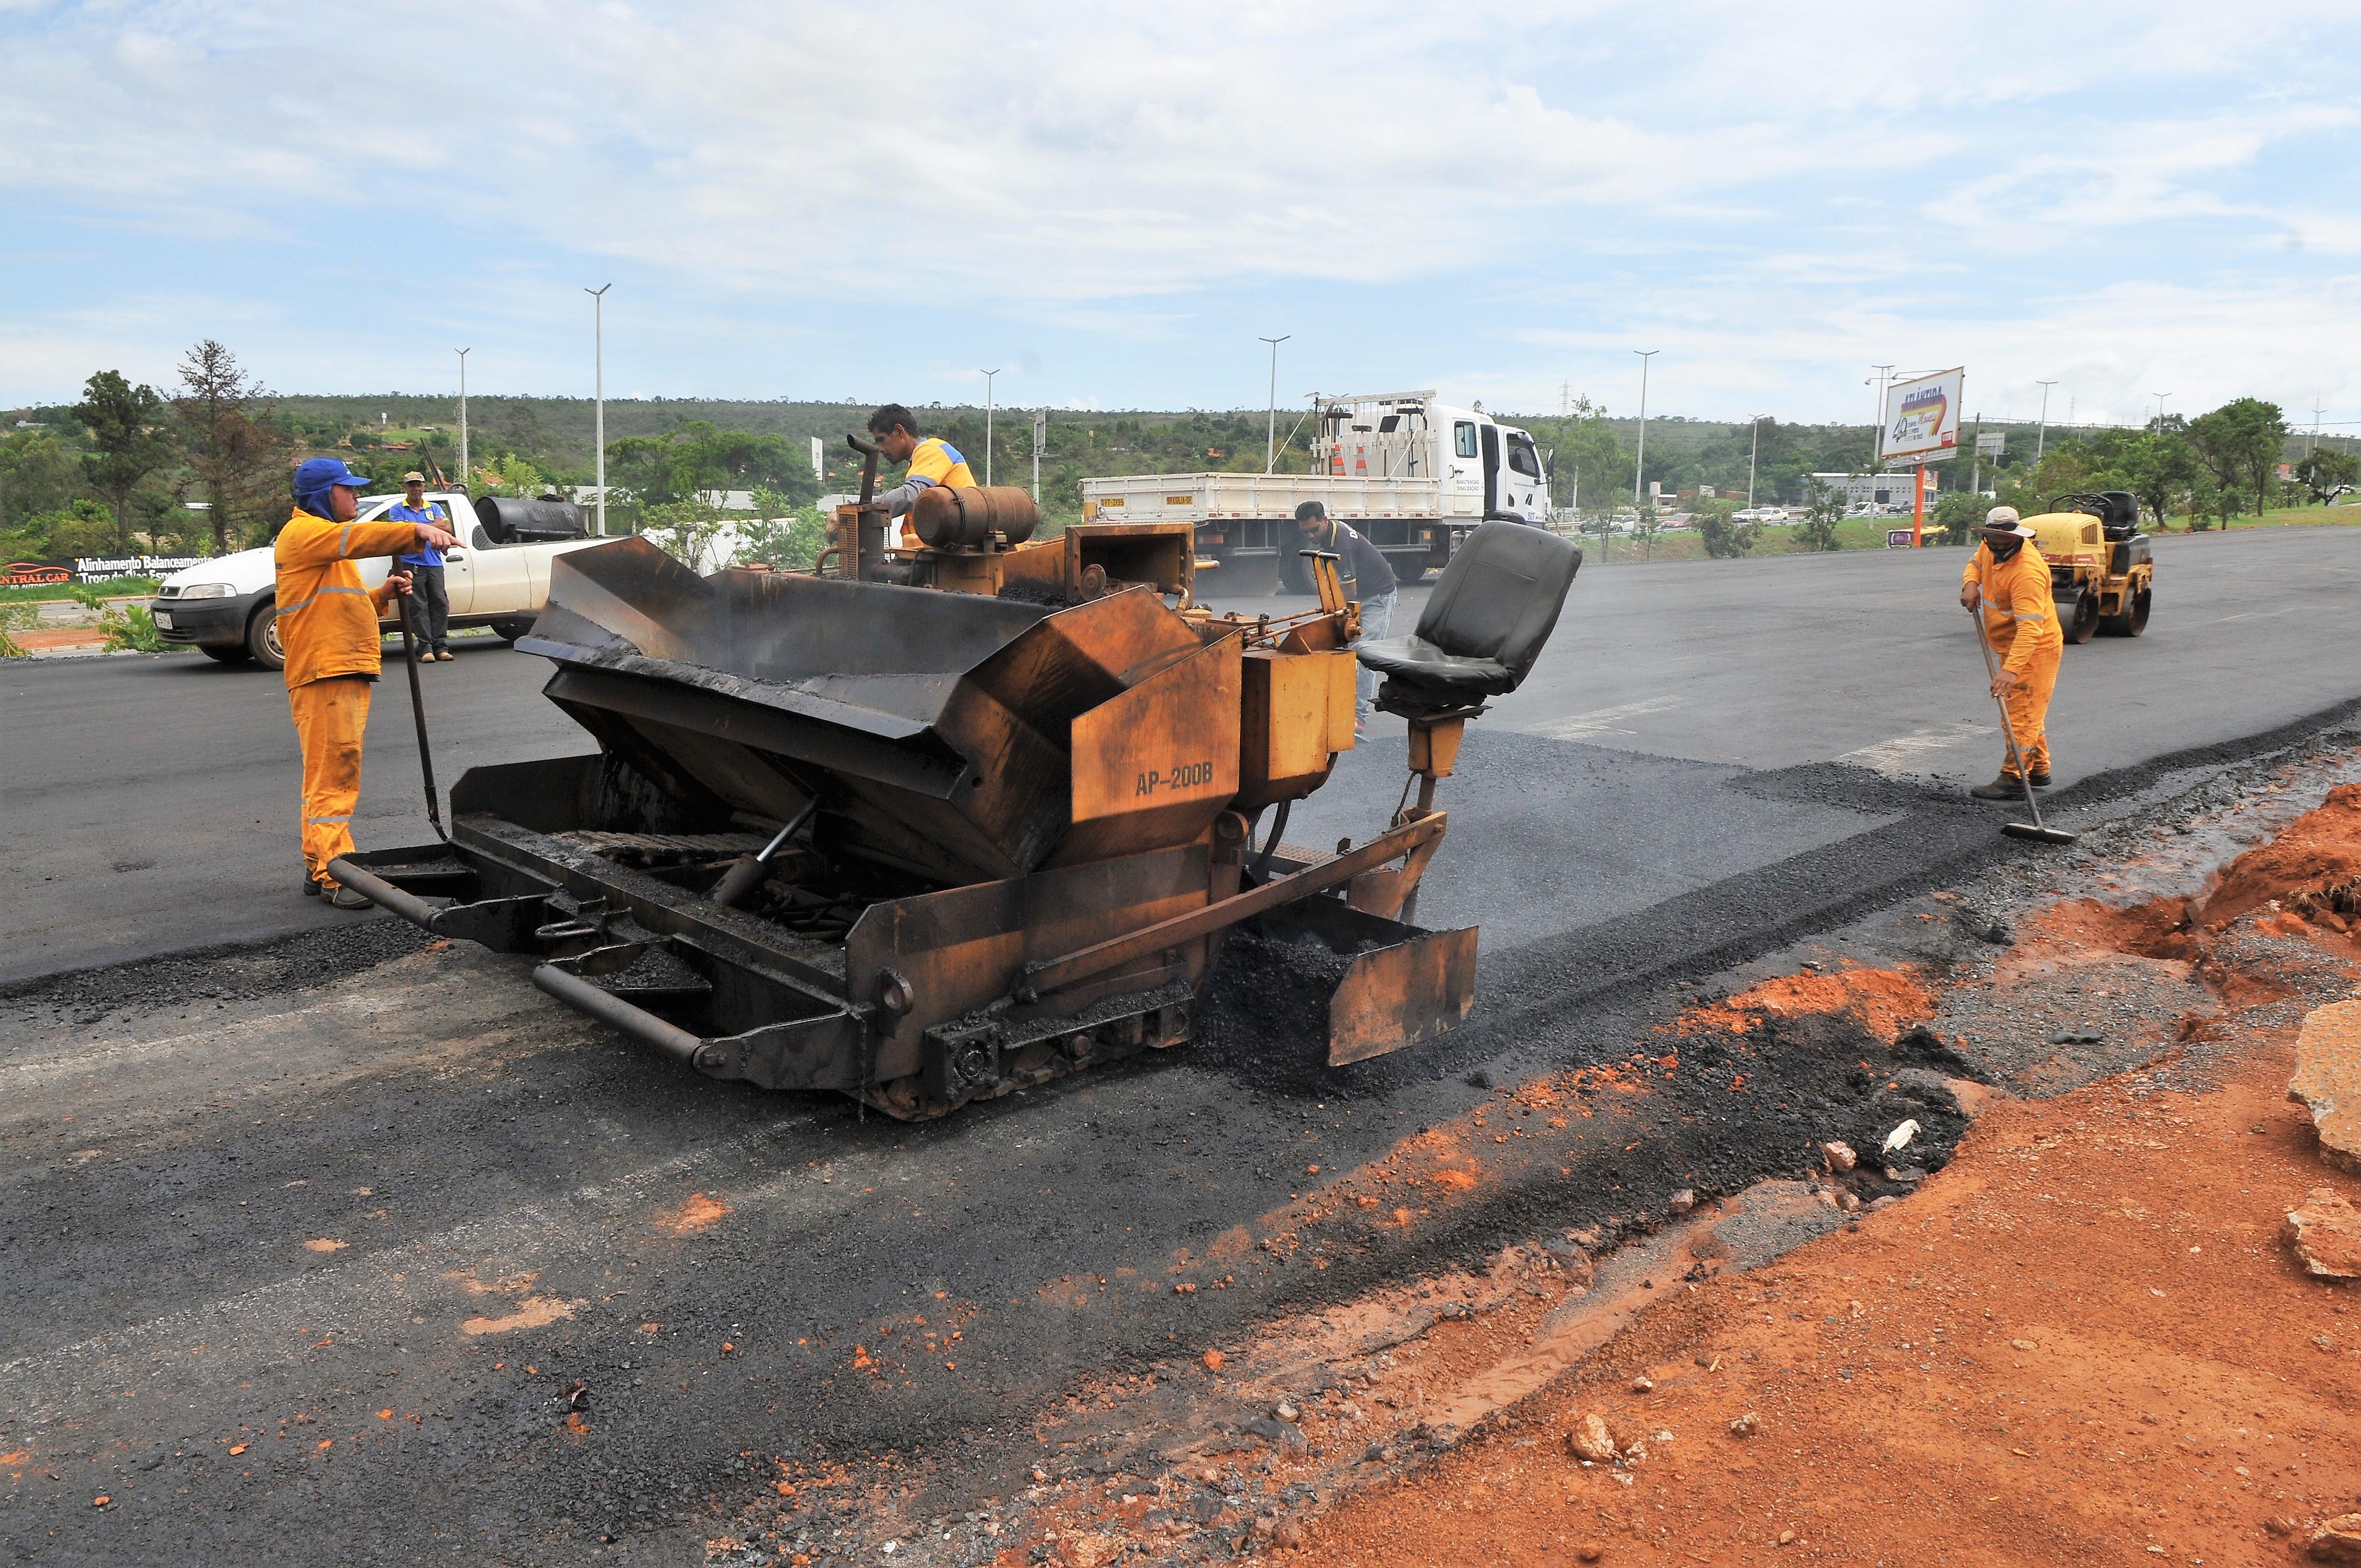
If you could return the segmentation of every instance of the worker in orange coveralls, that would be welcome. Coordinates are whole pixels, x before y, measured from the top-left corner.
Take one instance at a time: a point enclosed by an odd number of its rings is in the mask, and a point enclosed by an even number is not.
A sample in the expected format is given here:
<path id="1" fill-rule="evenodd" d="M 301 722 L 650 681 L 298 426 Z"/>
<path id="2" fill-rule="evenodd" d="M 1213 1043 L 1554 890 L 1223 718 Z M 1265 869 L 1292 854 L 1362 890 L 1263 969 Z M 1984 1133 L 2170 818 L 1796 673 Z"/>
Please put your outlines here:
<path id="1" fill-rule="evenodd" d="M 314 457 L 294 470 L 294 510 L 275 541 L 277 630 L 285 654 L 284 674 L 302 756 L 302 840 L 308 894 L 324 896 L 338 909 L 367 909 L 371 901 L 328 875 L 329 861 L 356 849 L 349 826 L 358 795 L 363 740 L 372 684 L 380 674 L 380 620 L 391 598 L 408 588 L 408 576 L 395 573 L 375 592 L 364 587 L 355 559 L 456 546 L 455 536 L 430 522 L 357 522 L 358 492 L 369 481 L 350 472 L 342 459 Z"/>
<path id="2" fill-rule="evenodd" d="M 1982 543 L 1963 573 L 1960 603 L 1982 611 L 1984 628 L 2001 665 L 1990 689 L 2003 703 L 2031 786 L 2044 789 L 2051 784 L 2051 763 L 2045 733 L 2046 715 L 2056 684 L 2064 641 L 2054 604 L 2049 567 L 2031 542 L 2036 536 L 2013 507 L 1994 507 L 1987 515 Z M 2023 795 L 2016 758 L 2004 751 L 2000 775 L 1992 783 L 1969 791 L 1972 797 L 1988 800 L 2015 799 Z"/>

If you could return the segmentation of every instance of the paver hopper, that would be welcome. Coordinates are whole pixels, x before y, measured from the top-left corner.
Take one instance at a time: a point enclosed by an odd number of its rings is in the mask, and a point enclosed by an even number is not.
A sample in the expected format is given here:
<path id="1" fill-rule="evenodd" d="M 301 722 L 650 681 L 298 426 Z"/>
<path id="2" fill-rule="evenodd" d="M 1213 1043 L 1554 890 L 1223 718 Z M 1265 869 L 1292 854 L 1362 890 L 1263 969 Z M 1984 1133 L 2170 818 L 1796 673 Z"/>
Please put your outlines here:
<path id="1" fill-rule="evenodd" d="M 1476 930 L 1425 931 L 1397 919 L 1444 832 L 1442 813 L 1409 811 L 1367 844 L 1320 856 L 1271 844 L 1253 856 L 1251 813 L 1316 789 L 1352 739 L 1353 609 L 1337 595 L 1287 622 L 1217 618 L 1144 587 L 1052 602 L 742 568 L 701 578 L 633 538 L 558 558 L 547 608 L 520 647 L 556 665 L 545 693 L 598 740 L 597 753 L 470 771 L 452 793 L 452 844 L 339 861 L 338 877 L 430 930 L 543 957 L 533 981 L 551 994 L 717 1077 L 849 1091 L 901 1117 L 933 1114 L 1117 1055 L 1186 1042 L 1225 931 L 1242 922 L 1350 956 L 1329 1007 L 1332 1063 L 1383 1053 L 1455 1026 L 1471 1004 Z"/>

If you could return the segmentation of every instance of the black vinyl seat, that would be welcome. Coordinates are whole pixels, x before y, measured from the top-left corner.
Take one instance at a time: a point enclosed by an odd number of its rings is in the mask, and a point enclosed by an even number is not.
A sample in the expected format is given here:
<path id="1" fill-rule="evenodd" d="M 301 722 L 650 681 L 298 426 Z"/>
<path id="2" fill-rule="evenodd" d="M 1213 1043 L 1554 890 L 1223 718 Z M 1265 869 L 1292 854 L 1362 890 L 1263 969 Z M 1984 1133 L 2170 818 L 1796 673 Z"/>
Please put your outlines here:
<path id="1" fill-rule="evenodd" d="M 1484 697 L 1513 692 L 1529 673 L 1553 630 L 1583 557 L 1572 542 L 1528 524 L 1486 521 L 1456 551 L 1437 583 L 1411 635 L 1357 645 L 1360 663 L 1387 676 L 1378 705 L 1395 712 L 1432 712 L 1475 706 Z"/>

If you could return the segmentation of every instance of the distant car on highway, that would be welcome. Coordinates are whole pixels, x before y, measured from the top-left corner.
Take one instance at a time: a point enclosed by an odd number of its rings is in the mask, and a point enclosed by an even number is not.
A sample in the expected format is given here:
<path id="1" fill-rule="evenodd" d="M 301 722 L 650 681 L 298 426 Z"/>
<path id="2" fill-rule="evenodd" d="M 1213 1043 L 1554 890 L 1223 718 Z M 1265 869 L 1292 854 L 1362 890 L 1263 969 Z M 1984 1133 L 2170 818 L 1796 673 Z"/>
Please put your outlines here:
<path id="1" fill-rule="evenodd" d="M 581 513 L 572 502 L 486 498 L 472 503 L 462 491 L 437 491 L 427 498 L 442 504 L 464 546 L 448 554 L 445 576 L 452 629 L 482 626 L 511 642 L 529 630 L 546 600 L 551 560 L 566 551 L 590 547 L 606 541 L 584 537 Z M 275 566 L 272 549 L 266 545 L 203 562 L 165 577 L 148 607 L 161 641 L 193 647 L 223 663 L 252 662 L 274 672 L 284 667 L 284 653 L 276 628 Z M 356 521 L 379 521 L 401 496 L 364 497 Z M 384 556 L 357 562 L 365 586 L 374 588 L 384 582 L 390 565 Z M 387 633 L 399 630 L 390 617 L 380 623 Z"/>
<path id="2" fill-rule="evenodd" d="M 1766 523 L 1784 522 L 1789 519 L 1785 510 L 1776 507 L 1764 506 L 1741 510 L 1732 514 L 1734 521 Z"/>

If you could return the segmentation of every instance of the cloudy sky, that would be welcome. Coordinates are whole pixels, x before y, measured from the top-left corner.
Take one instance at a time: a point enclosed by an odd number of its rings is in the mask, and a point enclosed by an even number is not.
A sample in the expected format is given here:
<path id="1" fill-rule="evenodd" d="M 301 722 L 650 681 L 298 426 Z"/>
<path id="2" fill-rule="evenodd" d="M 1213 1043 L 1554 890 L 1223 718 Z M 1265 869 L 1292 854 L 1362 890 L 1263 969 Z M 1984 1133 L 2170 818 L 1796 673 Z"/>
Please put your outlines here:
<path id="1" fill-rule="evenodd" d="M 1565 389 L 1626 413 L 1638 402 L 1637 349 L 1654 349 L 1652 412 L 1868 421 L 1871 366 L 1968 367 L 1968 408 L 2029 418 L 2052 378 L 2052 418 L 2140 420 L 2162 391 L 2188 413 L 2246 392 L 2359 422 L 2361 35 L 2351 3 L 1992 5 L 1786 4 L 1266 5 L 534 4 L 0 2 L 0 404 L 65 398 L 102 366 L 161 383 L 189 342 L 216 336 L 284 391 L 448 390 L 467 345 L 470 390 L 588 394 L 593 286 L 606 282 L 606 386 L 611 394 L 980 401 L 988 367 L 1003 404 L 1260 407 L 1279 333 L 1278 397 L 1431 387 L 1499 409 L 1555 410 Z"/>

